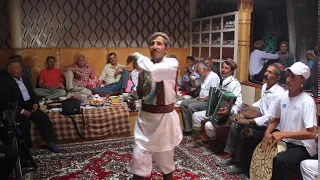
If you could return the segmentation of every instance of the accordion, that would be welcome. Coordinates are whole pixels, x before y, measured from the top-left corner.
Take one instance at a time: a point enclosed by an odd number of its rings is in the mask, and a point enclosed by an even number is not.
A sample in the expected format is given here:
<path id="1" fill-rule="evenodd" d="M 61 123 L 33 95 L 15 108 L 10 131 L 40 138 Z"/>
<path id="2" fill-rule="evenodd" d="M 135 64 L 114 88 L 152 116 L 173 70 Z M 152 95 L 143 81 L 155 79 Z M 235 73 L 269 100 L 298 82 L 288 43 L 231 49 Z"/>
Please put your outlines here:
<path id="1" fill-rule="evenodd" d="M 228 119 L 229 117 L 229 115 L 225 116 L 221 116 L 217 115 L 217 114 L 221 107 L 222 108 L 227 108 L 228 110 L 228 114 L 230 114 L 231 109 L 237 98 L 234 94 L 224 89 L 213 87 L 211 87 L 209 91 L 208 102 L 206 110 L 206 115 L 213 124 L 220 125 L 224 124 Z"/>

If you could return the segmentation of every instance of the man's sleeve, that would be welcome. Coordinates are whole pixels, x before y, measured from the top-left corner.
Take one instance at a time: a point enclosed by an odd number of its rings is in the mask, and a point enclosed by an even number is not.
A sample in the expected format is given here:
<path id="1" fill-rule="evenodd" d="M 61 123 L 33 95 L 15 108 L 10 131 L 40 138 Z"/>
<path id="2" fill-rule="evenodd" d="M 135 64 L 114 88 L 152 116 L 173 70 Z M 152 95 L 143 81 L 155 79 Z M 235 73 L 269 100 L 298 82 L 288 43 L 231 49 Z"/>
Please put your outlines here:
<path id="1" fill-rule="evenodd" d="M 95 76 L 94 71 L 92 66 L 90 66 L 90 76 Z"/>
<path id="2" fill-rule="evenodd" d="M 262 51 L 261 54 L 263 59 L 278 59 L 280 56 L 277 54 L 265 53 L 267 52 Z"/>
<path id="3" fill-rule="evenodd" d="M 236 102 L 235 103 L 232 107 L 232 109 L 234 113 L 238 113 L 242 108 L 242 102 L 241 87 L 240 83 L 237 80 L 236 82 L 237 84 L 235 85 L 231 91 L 235 96 L 237 96 Z"/>
<path id="4" fill-rule="evenodd" d="M 277 97 L 274 102 L 269 109 L 270 109 L 270 114 L 271 118 L 280 118 L 281 114 L 281 95 L 277 96 Z"/>
<path id="5" fill-rule="evenodd" d="M 148 57 L 141 55 L 142 54 L 136 52 L 133 56 L 134 56 L 134 59 L 136 59 L 138 66 L 146 72 L 149 73 L 150 77 L 152 81 L 159 82 L 164 80 L 175 79 L 176 77 L 176 73 L 178 69 L 179 65 L 177 60 L 174 58 L 165 58 L 165 60 L 159 63 L 155 63 L 155 65 Z"/>
<path id="6" fill-rule="evenodd" d="M 309 128 L 313 128 L 311 127 L 317 126 L 316 110 L 316 106 L 314 102 L 315 101 L 310 101 L 306 103 L 303 107 L 303 115 L 304 125 L 306 129 Z"/>
<path id="7" fill-rule="evenodd" d="M 220 78 L 218 76 L 214 76 L 210 81 L 210 87 L 218 87 L 220 83 Z"/>

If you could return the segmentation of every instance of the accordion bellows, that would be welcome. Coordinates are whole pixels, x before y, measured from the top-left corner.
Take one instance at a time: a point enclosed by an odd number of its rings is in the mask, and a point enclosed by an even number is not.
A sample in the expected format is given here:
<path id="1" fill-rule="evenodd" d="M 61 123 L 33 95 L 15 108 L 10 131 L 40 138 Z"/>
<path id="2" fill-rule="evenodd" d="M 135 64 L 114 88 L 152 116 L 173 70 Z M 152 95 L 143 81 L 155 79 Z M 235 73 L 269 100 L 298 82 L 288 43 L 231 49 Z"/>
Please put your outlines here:
<path id="1" fill-rule="evenodd" d="M 227 108 L 228 110 L 228 114 L 230 114 L 231 109 L 237 98 L 237 96 L 236 96 L 232 93 L 231 92 L 221 88 L 211 87 L 209 91 L 209 94 L 207 103 L 206 113 L 206 117 L 209 117 L 212 123 L 214 124 L 221 125 L 225 123 L 228 120 L 229 116 L 229 115 L 224 117 L 222 116 L 217 115 L 217 114 L 221 107 L 222 108 Z"/>

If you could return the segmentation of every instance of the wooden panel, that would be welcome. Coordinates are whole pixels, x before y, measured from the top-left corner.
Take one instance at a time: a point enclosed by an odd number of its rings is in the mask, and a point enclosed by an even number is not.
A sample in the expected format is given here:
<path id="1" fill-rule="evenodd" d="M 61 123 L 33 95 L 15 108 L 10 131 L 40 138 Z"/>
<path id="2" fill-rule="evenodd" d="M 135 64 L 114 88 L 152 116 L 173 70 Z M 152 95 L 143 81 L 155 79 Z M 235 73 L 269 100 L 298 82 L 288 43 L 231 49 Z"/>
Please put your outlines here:
<path id="1" fill-rule="evenodd" d="M 60 63 L 58 58 L 57 58 L 57 54 L 58 50 L 54 48 L 31 48 L 29 49 L 23 49 L 22 54 L 23 60 L 26 65 L 30 68 L 32 73 L 33 85 L 35 85 L 39 74 L 42 69 L 46 68 L 46 59 L 48 56 L 52 56 L 56 57 L 57 59 L 56 67 L 57 66 L 58 68 Z"/>
<path id="2" fill-rule="evenodd" d="M 9 49 L 0 49 L 0 58 L 1 56 L 0 64 L 0 68 L 6 68 L 7 63 L 10 57 L 14 55 L 15 53 L 15 49 L 11 49 L 7 48 Z"/>
<path id="3" fill-rule="evenodd" d="M 201 58 L 208 58 L 209 56 L 209 47 L 202 47 L 201 50 Z"/>
<path id="4" fill-rule="evenodd" d="M 190 53 L 189 48 L 170 48 L 169 52 L 168 53 L 169 55 L 174 54 L 172 55 L 176 55 L 177 59 L 179 62 L 180 75 L 183 76 L 184 71 L 183 71 L 186 64 L 186 57 L 190 55 Z"/>
<path id="5" fill-rule="evenodd" d="M 255 88 L 255 102 L 259 100 L 261 97 L 261 88 Z"/>
<path id="6" fill-rule="evenodd" d="M 64 49 L 60 49 L 60 58 L 61 68 L 63 69 L 70 66 L 75 63 L 76 58 L 80 55 L 84 55 L 86 58 L 87 63 L 91 65 L 93 68 L 96 76 L 99 77 L 104 66 L 105 66 L 106 62 L 106 54 L 108 54 L 108 49 L 102 48 L 66 48 Z"/>
<path id="7" fill-rule="evenodd" d="M 209 56 L 213 59 L 220 59 L 220 48 L 218 47 L 211 47 L 211 56 Z"/>

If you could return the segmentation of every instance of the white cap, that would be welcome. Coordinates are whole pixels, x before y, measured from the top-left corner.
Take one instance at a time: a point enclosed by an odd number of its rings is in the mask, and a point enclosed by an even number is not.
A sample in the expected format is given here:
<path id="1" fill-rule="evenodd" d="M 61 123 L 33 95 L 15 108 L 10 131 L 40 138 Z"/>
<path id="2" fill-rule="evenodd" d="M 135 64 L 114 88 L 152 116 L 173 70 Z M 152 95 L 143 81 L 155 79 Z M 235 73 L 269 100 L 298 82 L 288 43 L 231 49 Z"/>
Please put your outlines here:
<path id="1" fill-rule="evenodd" d="M 308 79 L 310 76 L 310 70 L 308 66 L 301 62 L 297 62 L 295 63 L 291 66 L 288 68 L 285 69 L 287 70 L 289 69 L 293 74 L 297 75 L 301 75 L 306 79 Z"/>

